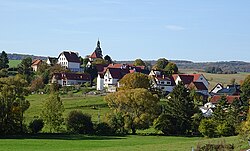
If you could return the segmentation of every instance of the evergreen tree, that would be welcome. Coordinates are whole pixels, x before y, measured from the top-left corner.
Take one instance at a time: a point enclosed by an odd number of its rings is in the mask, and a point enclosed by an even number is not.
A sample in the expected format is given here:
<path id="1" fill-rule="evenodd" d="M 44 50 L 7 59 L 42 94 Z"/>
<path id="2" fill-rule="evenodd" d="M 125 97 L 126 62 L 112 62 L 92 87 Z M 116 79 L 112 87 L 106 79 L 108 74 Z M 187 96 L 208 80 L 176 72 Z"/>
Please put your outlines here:
<path id="1" fill-rule="evenodd" d="M 194 114 L 194 103 L 192 98 L 187 88 L 186 89 L 183 83 L 179 83 L 173 90 L 170 94 L 169 98 L 165 107 L 164 111 L 155 122 L 155 128 L 162 131 L 165 134 L 174 134 L 181 135 L 189 133 L 192 127 L 192 117 Z"/>
<path id="2" fill-rule="evenodd" d="M 9 60 L 6 52 L 4 51 L 3 50 L 0 56 L 0 69 L 7 68 L 9 68 L 9 64 L 8 66 L 9 63 Z"/>

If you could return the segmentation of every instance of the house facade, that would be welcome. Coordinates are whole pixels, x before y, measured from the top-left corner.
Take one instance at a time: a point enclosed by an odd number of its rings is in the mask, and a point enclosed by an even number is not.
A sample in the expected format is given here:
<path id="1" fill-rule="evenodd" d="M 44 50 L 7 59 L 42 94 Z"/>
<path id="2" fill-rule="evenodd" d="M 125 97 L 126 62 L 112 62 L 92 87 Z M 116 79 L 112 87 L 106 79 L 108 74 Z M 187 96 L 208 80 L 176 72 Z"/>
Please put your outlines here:
<path id="1" fill-rule="evenodd" d="M 43 61 L 39 59 L 36 59 L 32 61 L 32 65 L 31 66 L 34 72 L 35 71 L 36 72 L 37 71 L 39 66 Z"/>
<path id="2" fill-rule="evenodd" d="M 63 52 L 59 54 L 58 61 L 57 63 L 61 65 L 61 66 L 66 68 L 72 71 L 73 72 L 79 72 L 81 71 L 80 64 L 80 60 L 78 55 L 79 54 L 71 51 L 63 51 Z"/>
<path id="3" fill-rule="evenodd" d="M 84 72 L 84 74 L 70 73 L 54 73 L 52 77 L 52 81 L 50 82 L 55 83 L 57 83 L 62 86 L 68 86 L 77 85 L 81 85 L 87 82 L 91 83 L 91 76 L 89 74 L 85 74 Z"/>

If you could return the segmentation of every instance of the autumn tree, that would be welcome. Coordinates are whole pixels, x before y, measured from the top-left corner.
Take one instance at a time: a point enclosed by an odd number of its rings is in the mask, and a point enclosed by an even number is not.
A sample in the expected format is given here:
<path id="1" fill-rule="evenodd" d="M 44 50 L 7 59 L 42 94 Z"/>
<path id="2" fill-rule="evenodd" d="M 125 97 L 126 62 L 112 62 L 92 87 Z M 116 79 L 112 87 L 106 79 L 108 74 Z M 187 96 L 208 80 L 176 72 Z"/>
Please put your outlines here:
<path id="1" fill-rule="evenodd" d="M 3 69 L 9 68 L 9 64 L 8 66 L 9 63 L 9 60 L 6 52 L 4 51 L 3 50 L 0 56 L 0 70 Z"/>
<path id="2" fill-rule="evenodd" d="M 49 132 L 57 132 L 61 130 L 62 128 L 61 126 L 64 120 L 63 117 L 64 108 L 63 103 L 58 94 L 56 93 L 51 93 L 48 99 L 44 102 L 42 111 L 41 116 L 44 121 L 45 125 L 45 126 L 49 128 Z"/>
<path id="3" fill-rule="evenodd" d="M 137 89 L 122 90 L 115 93 L 108 94 L 105 98 L 105 100 L 108 104 L 108 105 L 112 111 L 113 110 L 114 114 L 121 114 L 121 115 L 124 120 L 124 127 L 129 130 L 132 130 L 132 133 L 135 134 L 137 129 L 145 129 L 149 127 L 152 123 L 157 114 L 158 108 L 159 99 L 158 97 L 151 94 L 148 90 L 141 88 L 135 88 Z"/>
<path id="4" fill-rule="evenodd" d="M 23 79 L 18 75 L 16 76 L 5 78 L 0 78 L 0 130 L 0 134 L 12 134 L 21 133 L 23 132 L 23 128 L 24 112 L 28 109 L 30 104 L 29 103 L 25 98 L 28 94 L 27 85 L 28 85 L 27 81 Z"/>
<path id="5" fill-rule="evenodd" d="M 131 73 L 127 74 L 121 79 L 119 83 L 120 85 L 120 89 L 128 89 L 143 88 L 148 89 L 150 86 L 150 81 L 148 76 L 142 73 L 136 72 L 135 73 Z"/>
<path id="6" fill-rule="evenodd" d="M 44 88 L 44 82 L 42 77 L 40 76 L 36 77 L 31 83 L 30 90 L 34 92 L 34 91 L 38 91 L 40 89 Z"/>
<path id="7" fill-rule="evenodd" d="M 136 59 L 133 64 L 135 66 L 146 66 L 145 62 L 141 59 Z"/>
<path id="8" fill-rule="evenodd" d="M 189 90 L 185 87 L 183 83 L 179 83 L 173 90 L 170 94 L 167 103 L 166 103 L 164 111 L 155 122 L 155 128 L 162 131 L 165 134 L 170 135 L 175 134 L 179 135 L 188 134 L 190 131 L 192 127 L 192 117 L 194 114 L 194 104 L 193 99 L 190 95 Z"/>

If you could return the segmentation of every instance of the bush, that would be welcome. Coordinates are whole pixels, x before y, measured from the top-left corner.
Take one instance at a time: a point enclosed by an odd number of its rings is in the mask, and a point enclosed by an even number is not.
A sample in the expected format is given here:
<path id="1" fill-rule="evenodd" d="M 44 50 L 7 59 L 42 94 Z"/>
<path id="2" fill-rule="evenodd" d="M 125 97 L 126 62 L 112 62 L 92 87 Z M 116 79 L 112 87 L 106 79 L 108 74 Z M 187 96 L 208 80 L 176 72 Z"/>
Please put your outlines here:
<path id="1" fill-rule="evenodd" d="M 212 119 L 205 119 L 201 120 L 199 127 L 199 131 L 203 136 L 210 137 L 215 137 L 216 135 L 216 131 L 215 133 L 216 129 L 216 124 L 214 120 Z"/>
<path id="2" fill-rule="evenodd" d="M 195 151 L 233 151 L 234 149 L 234 145 L 232 144 L 227 144 L 224 142 L 220 142 L 219 144 L 215 144 L 209 143 L 202 146 L 201 147 L 198 143 L 196 150 L 195 148 Z"/>
<path id="3" fill-rule="evenodd" d="M 91 116 L 87 114 L 84 114 L 80 111 L 74 110 L 69 113 L 67 118 L 66 121 L 66 126 L 68 131 L 73 133 L 84 134 L 89 134 L 93 133 L 93 124 L 91 120 Z"/>
<path id="4" fill-rule="evenodd" d="M 110 126 L 106 123 L 102 122 L 104 123 L 100 123 L 96 125 L 95 131 L 96 135 L 106 136 L 109 135 L 113 135 L 114 133 L 114 132 Z"/>
<path id="5" fill-rule="evenodd" d="M 28 126 L 32 133 L 37 133 L 42 130 L 43 126 L 44 128 L 44 123 L 42 119 L 35 119 L 29 123 L 29 126 Z"/>
<path id="6" fill-rule="evenodd" d="M 222 136 L 231 136 L 235 134 L 235 130 L 234 126 L 226 122 L 224 122 L 220 124 L 216 127 L 216 131 L 217 135 Z"/>
<path id="7" fill-rule="evenodd" d="M 125 129 L 125 123 L 124 119 L 125 120 L 123 116 L 122 118 L 122 115 L 118 113 L 119 114 L 108 114 L 105 116 L 105 120 L 111 128 L 112 129 L 114 134 L 123 135 L 127 134 L 128 132 L 129 131 Z"/>

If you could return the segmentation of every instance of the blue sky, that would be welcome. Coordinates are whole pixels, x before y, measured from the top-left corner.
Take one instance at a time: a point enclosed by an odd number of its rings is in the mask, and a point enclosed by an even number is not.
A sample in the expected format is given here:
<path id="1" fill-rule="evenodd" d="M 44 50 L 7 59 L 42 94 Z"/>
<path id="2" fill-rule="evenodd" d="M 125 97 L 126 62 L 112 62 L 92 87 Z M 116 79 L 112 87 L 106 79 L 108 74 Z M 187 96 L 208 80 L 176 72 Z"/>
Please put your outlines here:
<path id="1" fill-rule="evenodd" d="M 63 50 L 72 50 L 77 51 L 83 56 L 90 54 L 96 46 L 96 42 L 99 37 L 104 55 L 108 54 L 115 60 L 134 60 L 138 58 L 146 60 L 164 57 L 170 60 L 177 59 L 177 60 L 206 61 L 221 61 L 238 60 L 250 62 L 250 0 L 242 0 L 238 1 L 234 0 L 39 0 L 0 0 L 0 50 L 4 50 L 8 53 L 21 53 L 48 56 L 56 56 Z"/>

